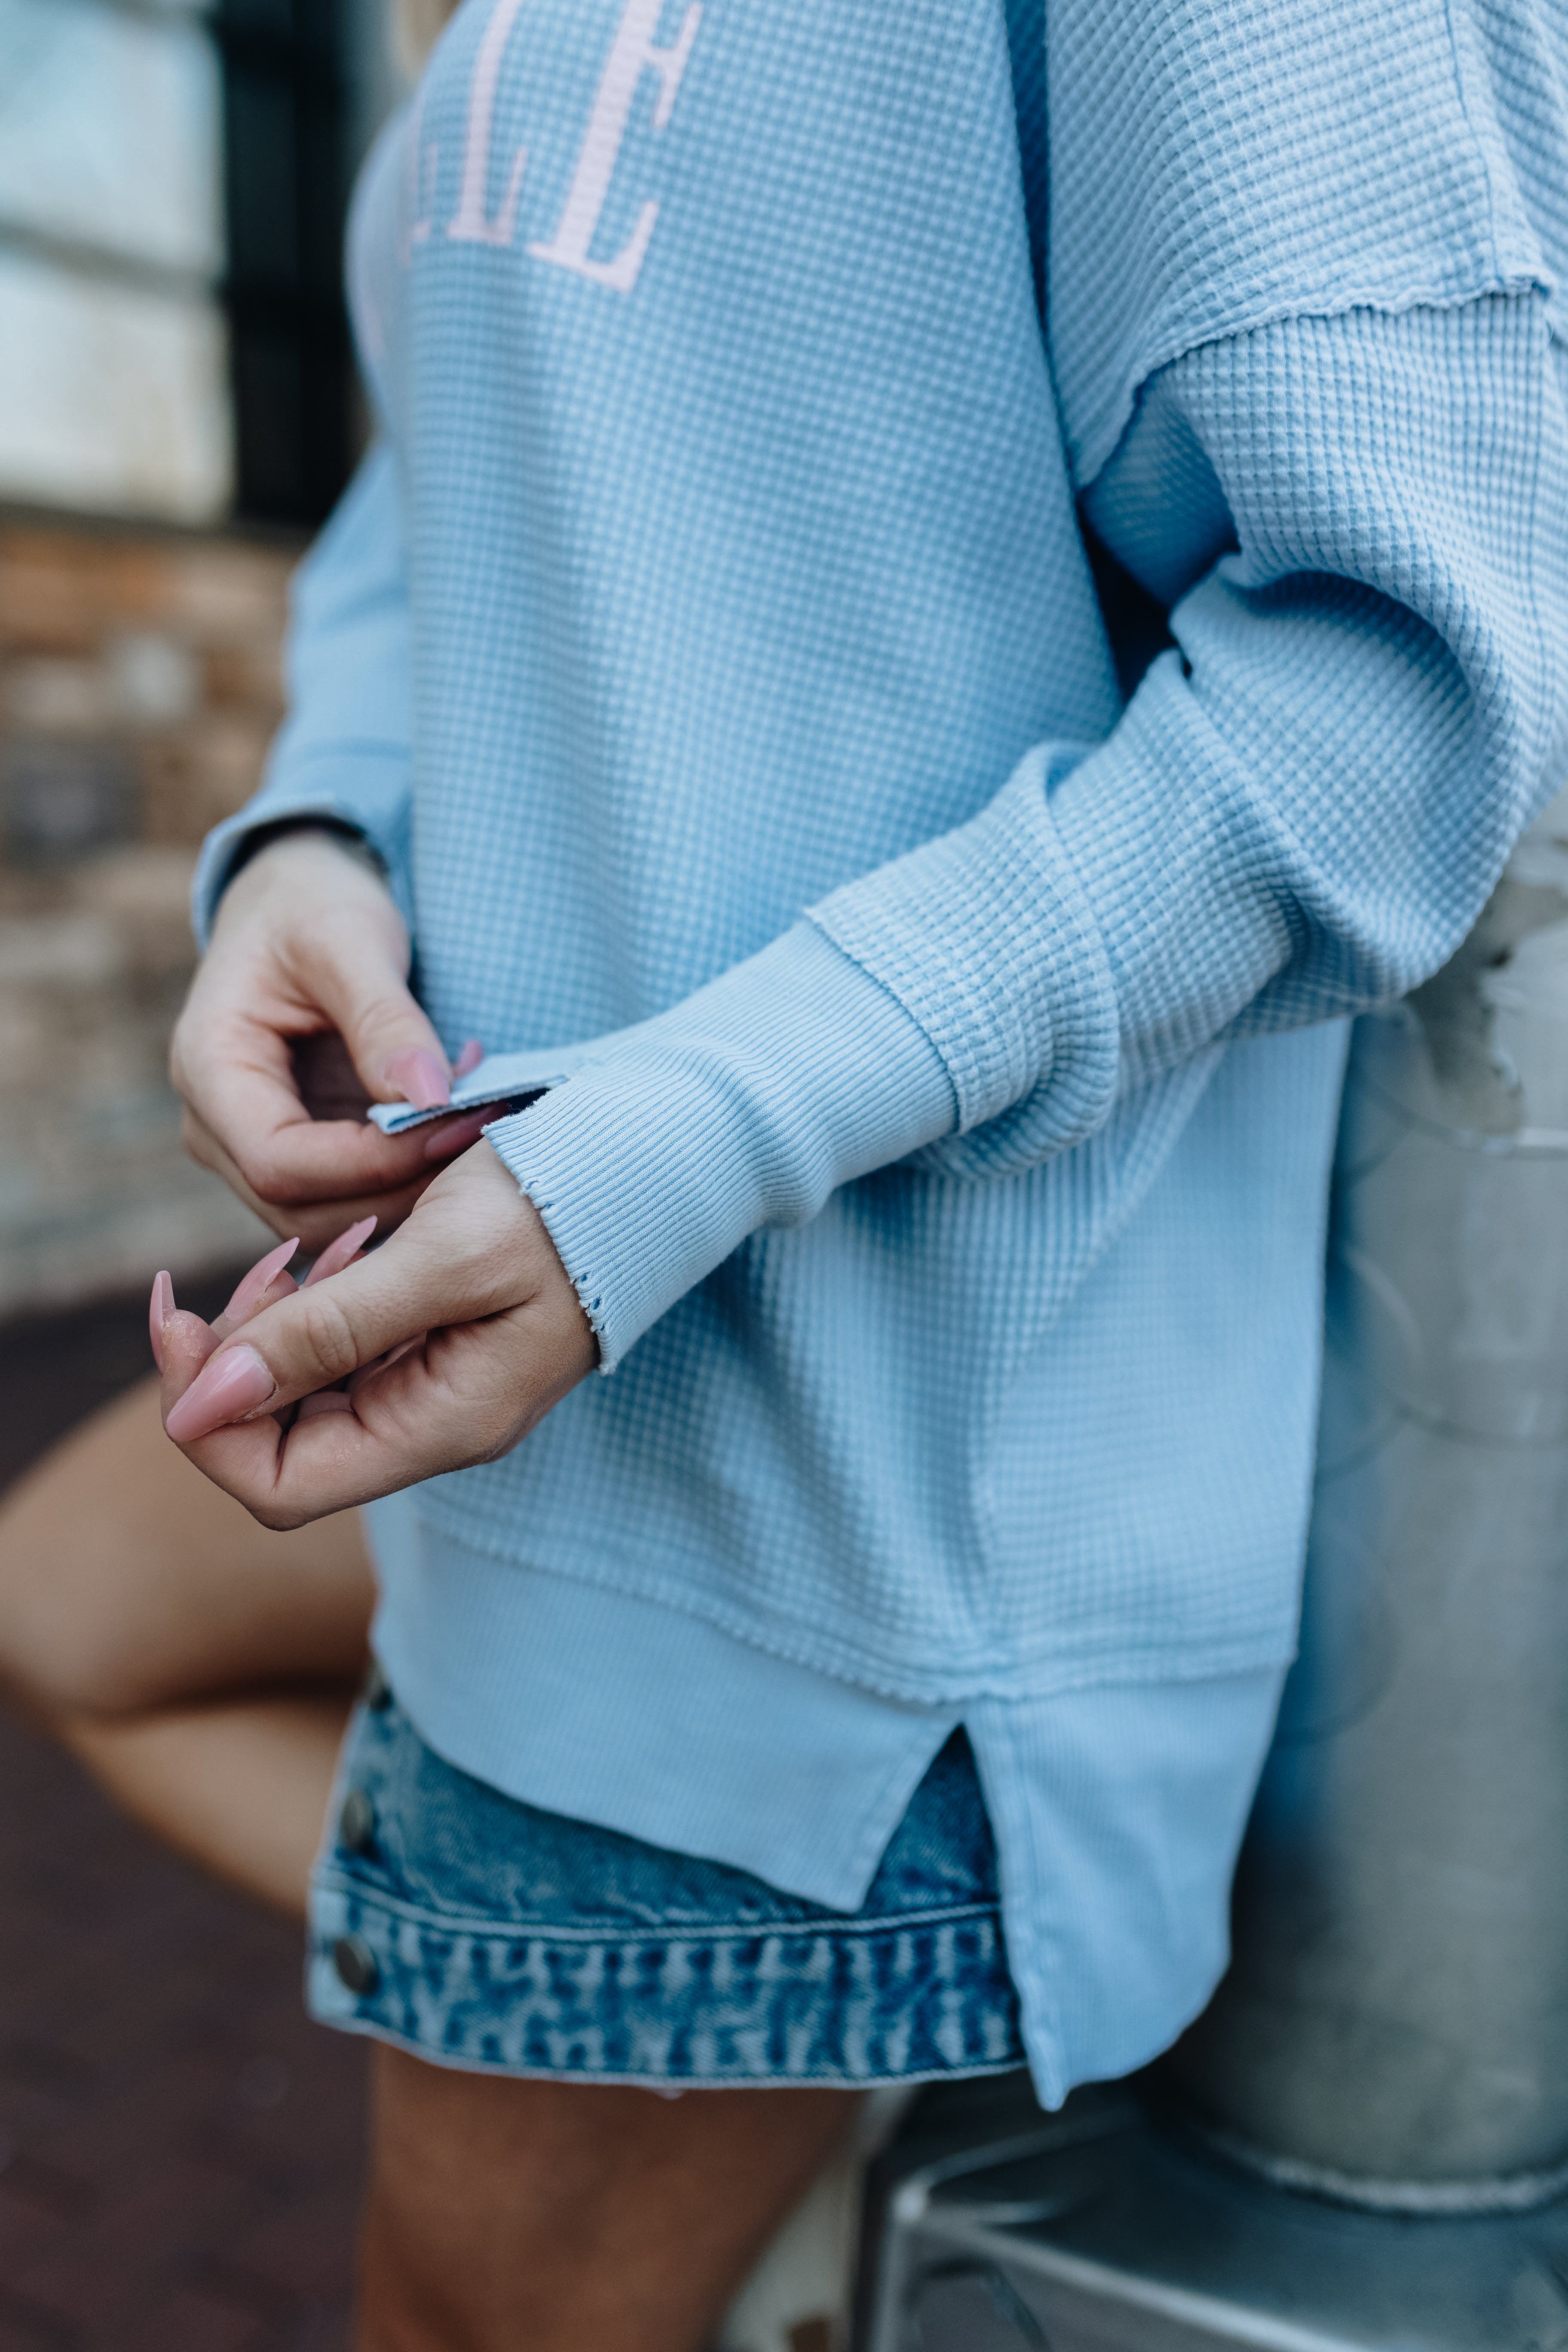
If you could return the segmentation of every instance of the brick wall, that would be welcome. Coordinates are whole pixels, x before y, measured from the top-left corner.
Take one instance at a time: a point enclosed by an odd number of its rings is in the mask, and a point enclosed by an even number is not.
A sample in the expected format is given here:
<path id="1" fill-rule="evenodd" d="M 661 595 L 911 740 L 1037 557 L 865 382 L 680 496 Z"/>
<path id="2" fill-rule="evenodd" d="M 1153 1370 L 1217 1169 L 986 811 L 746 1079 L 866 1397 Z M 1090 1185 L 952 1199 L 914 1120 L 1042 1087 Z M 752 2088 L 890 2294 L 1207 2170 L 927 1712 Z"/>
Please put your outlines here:
<path id="1" fill-rule="evenodd" d="M 195 849 L 205 829 L 251 792 L 279 708 L 279 648 L 292 549 L 232 541 L 74 529 L 0 515 L 0 1314 L 144 1284 L 160 1264 L 191 1276 L 247 1255 L 262 1232 L 223 1186 L 184 1160 L 165 1063 L 167 1038 L 194 961 L 185 900 Z"/>

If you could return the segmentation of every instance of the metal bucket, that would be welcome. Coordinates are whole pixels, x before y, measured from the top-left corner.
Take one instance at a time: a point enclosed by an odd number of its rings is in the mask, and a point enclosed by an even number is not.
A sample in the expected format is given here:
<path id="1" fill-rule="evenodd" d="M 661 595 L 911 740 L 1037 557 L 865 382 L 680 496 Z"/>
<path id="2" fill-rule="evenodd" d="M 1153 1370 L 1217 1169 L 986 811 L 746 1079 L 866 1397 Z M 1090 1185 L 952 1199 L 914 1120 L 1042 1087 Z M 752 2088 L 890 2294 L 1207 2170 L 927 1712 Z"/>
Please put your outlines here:
<path id="1" fill-rule="evenodd" d="M 1477 929 L 1445 971 L 1401 1004 L 1360 1020 L 1352 1044 L 1334 1182 L 1322 1421 L 1302 1640 L 1237 1874 L 1232 1968 L 1213 2005 L 1169 2062 L 1171 2075 L 1229 2148 L 1279 2181 L 1387 2210 L 1464 2212 L 1521 2207 L 1568 2189 L 1568 793 L 1524 836 Z"/>

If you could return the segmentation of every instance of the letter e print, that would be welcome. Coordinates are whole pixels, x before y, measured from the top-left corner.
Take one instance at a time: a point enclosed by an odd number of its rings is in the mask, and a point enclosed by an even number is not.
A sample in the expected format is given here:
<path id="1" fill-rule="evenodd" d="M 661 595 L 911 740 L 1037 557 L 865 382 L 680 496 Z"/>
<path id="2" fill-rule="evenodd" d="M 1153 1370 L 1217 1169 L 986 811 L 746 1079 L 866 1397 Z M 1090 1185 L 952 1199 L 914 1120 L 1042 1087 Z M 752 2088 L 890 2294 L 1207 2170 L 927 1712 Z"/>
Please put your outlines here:
<path id="1" fill-rule="evenodd" d="M 634 230 L 622 249 L 610 259 L 593 260 L 590 252 L 608 195 L 638 84 L 647 70 L 658 75 L 659 86 L 652 119 L 656 132 L 667 128 L 701 19 L 700 0 L 686 7 L 676 39 L 661 47 L 657 38 L 665 0 L 627 0 L 603 71 L 566 199 L 552 239 L 530 244 L 529 254 L 619 292 L 629 293 L 637 280 L 660 209 L 655 198 L 643 202 Z"/>
<path id="2" fill-rule="evenodd" d="M 512 243 L 521 189 L 529 157 L 526 146 L 516 150 L 504 196 L 493 218 L 487 214 L 493 121 L 497 91 L 506 46 L 526 0 L 498 0 L 476 51 L 469 90 L 464 157 L 458 208 L 447 228 L 447 239 L 505 247 Z"/>

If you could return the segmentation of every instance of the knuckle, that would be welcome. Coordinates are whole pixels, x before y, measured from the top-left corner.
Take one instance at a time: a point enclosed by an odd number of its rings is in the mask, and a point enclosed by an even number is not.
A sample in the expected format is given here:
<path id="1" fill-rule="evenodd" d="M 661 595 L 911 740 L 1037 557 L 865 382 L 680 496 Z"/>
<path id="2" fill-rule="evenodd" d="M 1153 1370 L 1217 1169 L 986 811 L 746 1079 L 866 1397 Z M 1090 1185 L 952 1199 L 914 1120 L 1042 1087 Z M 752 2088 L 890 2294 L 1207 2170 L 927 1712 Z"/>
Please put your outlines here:
<path id="1" fill-rule="evenodd" d="M 193 1099 L 198 1090 L 197 1070 L 200 1055 L 193 1042 L 186 1020 L 183 1017 L 171 1034 L 168 1056 L 168 1068 L 170 1080 L 176 1092 L 186 1100 Z"/>
<path id="2" fill-rule="evenodd" d="M 261 1152 L 238 1151 L 234 1156 L 234 1165 L 243 1181 L 268 1208 L 288 1209 L 293 1205 L 299 1188 L 273 1159 Z"/>
<path id="3" fill-rule="evenodd" d="M 330 1285 L 299 1293 L 298 1303 L 304 1350 L 312 1367 L 325 1375 L 322 1386 L 343 1378 L 358 1367 L 359 1352 L 355 1332 L 339 1300 L 331 1295 Z"/>
<path id="4" fill-rule="evenodd" d="M 277 1496 L 270 1496 L 247 1504 L 250 1516 L 268 1531 L 280 1533 L 292 1532 L 306 1523 L 307 1514 L 297 1506 L 288 1504 Z"/>
<path id="5" fill-rule="evenodd" d="M 308 1173 L 289 1165 L 284 1151 L 260 1147 L 236 1146 L 233 1150 L 233 1163 L 242 1179 L 262 1202 L 289 1213 L 298 1206 L 314 1207 L 319 1191 Z"/>
<path id="6" fill-rule="evenodd" d="M 390 1051 L 414 1041 L 422 1045 L 428 1042 L 428 1025 L 410 995 L 399 985 L 364 999 L 356 1006 L 354 1018 L 362 1046 L 377 1045 Z"/>

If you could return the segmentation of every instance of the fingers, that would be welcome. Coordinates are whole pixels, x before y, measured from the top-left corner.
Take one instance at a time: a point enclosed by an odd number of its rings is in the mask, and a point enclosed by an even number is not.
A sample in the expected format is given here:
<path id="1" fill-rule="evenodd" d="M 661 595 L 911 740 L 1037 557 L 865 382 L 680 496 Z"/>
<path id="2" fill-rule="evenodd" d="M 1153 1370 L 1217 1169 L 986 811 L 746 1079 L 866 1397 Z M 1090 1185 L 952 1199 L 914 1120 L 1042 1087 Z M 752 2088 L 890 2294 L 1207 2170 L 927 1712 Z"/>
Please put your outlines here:
<path id="1" fill-rule="evenodd" d="M 425 1143 L 425 1157 L 427 1162 L 440 1164 L 464 1151 L 479 1138 L 487 1125 L 493 1122 L 497 1116 L 497 1106 L 492 1103 L 476 1111 L 458 1115 L 438 1123 Z"/>
<path id="2" fill-rule="evenodd" d="M 426 1164 L 428 1132 L 388 1139 L 360 1116 L 364 1101 L 405 1099 L 426 1110 L 449 1099 L 449 1071 L 440 1040 L 407 988 L 409 941 L 384 886 L 331 840 L 302 835 L 264 848 L 225 893 L 215 933 L 175 1031 L 170 1063 L 175 1083 L 191 1110 L 190 1148 L 279 1224 L 279 1213 L 320 1202 L 381 1204 L 378 1196 L 417 1181 Z M 312 1118 L 313 1107 L 336 1115 Z"/>
<path id="3" fill-rule="evenodd" d="M 154 1278 L 150 1304 L 150 1337 L 156 1367 L 165 1380 L 165 1402 L 184 1390 L 228 1330 L 236 1327 L 225 1312 L 210 1327 L 195 1315 L 177 1309 L 171 1276 L 164 1270 Z M 270 1303 L 285 1295 L 284 1286 L 291 1286 L 286 1275 L 274 1274 L 262 1291 L 253 1294 L 258 1303 Z M 173 1360 L 168 1352 L 171 1326 L 184 1333 L 184 1342 Z M 200 1354 L 193 1360 L 194 1334 L 200 1334 Z M 243 1292 L 252 1278 L 247 1276 L 239 1289 Z M 268 1266 L 278 1254 L 260 1263 Z"/>
<path id="4" fill-rule="evenodd" d="M 407 1223 L 374 1255 L 318 1286 L 280 1301 L 247 1323 L 244 1336 L 216 1355 L 167 1419 L 168 1432 L 177 1443 L 191 1444 L 225 1424 L 280 1407 L 345 1379 L 405 1341 L 439 1326 L 467 1322 L 514 1305 L 520 1296 L 519 1271 L 506 1245 L 510 1228 L 519 1244 L 530 1240 L 529 1210 L 506 1170 L 489 1153 L 501 1181 L 476 1205 L 464 1199 L 473 1186 L 453 1183 L 460 1171 L 447 1171 L 448 1212 Z"/>
<path id="5" fill-rule="evenodd" d="M 292 1238 L 267 1254 L 243 1276 L 224 1309 L 208 1328 L 218 1341 L 270 1306 L 292 1296 L 296 1289 L 329 1278 L 358 1259 L 377 1221 L 370 1215 L 349 1227 L 320 1254 L 302 1284 L 297 1284 L 286 1269 L 299 1244 Z M 154 1277 L 149 1309 L 150 1337 L 154 1360 L 160 1373 L 164 1370 L 163 1327 L 177 1311 L 172 1278 L 166 1270 Z M 187 1324 L 199 1319 L 186 1317 Z"/>
<path id="6" fill-rule="evenodd" d="M 352 1206 L 416 1183 L 425 1171 L 428 1129 L 389 1139 L 363 1119 L 312 1120 L 295 1090 L 286 1039 L 247 1023 L 212 1033 L 194 1063 L 187 1055 L 177 1077 L 185 1100 L 185 1148 L 198 1162 L 221 1175 L 274 1225 L 291 1210 L 328 1202 L 351 1214 Z"/>
<path id="7" fill-rule="evenodd" d="M 440 1038 L 406 986 L 405 973 L 382 941 L 361 937 L 345 940 L 333 929 L 311 941 L 307 968 L 314 999 L 343 1041 L 363 1085 L 374 1101 L 405 1100 L 422 1110 L 436 1108 L 450 1099 L 451 1070 Z"/>
<path id="8" fill-rule="evenodd" d="M 394 1168 L 392 1175 L 402 1178 L 380 1188 L 341 1195 L 324 1190 L 297 1201 L 267 1197 L 256 1189 L 197 1113 L 187 1104 L 182 1118 L 185 1149 L 197 1162 L 220 1177 L 261 1220 L 281 1233 L 297 1234 L 304 1250 L 316 1255 L 335 1239 L 346 1221 L 374 1214 L 382 1232 L 389 1232 L 406 1217 L 431 1180 L 433 1164 L 425 1155 L 429 1143 L 458 1121 L 442 1122 L 435 1130 L 421 1129 L 401 1141 L 417 1148 L 400 1154 L 418 1173 L 407 1175 Z M 374 1129 L 358 1127 L 348 1131 L 356 1137 L 375 1133 Z M 341 1132 L 322 1128 L 316 1133 Z"/>
<path id="9" fill-rule="evenodd" d="M 270 1528 L 289 1529 L 478 1461 L 493 1459 L 517 1444 L 592 1366 L 592 1349 L 539 1298 L 491 1318 L 429 1334 L 352 1385 L 352 1393 L 333 1404 L 319 1394 L 299 1407 L 287 1429 L 268 1412 L 240 1425 L 223 1427 L 184 1448 L 196 1465 Z"/>
<path id="10" fill-rule="evenodd" d="M 352 1397 L 345 1389 L 335 1388 L 320 1391 L 301 1400 L 296 1410 L 296 1423 L 329 1412 L 353 1413 L 354 1409 Z"/>
<path id="11" fill-rule="evenodd" d="M 489 1334 L 494 1327 L 483 1324 L 440 1335 L 405 1352 L 350 1395 L 341 1389 L 321 1391 L 300 1404 L 287 1431 L 269 1411 L 238 1425 L 224 1426 L 183 1447 L 194 1463 L 270 1528 L 290 1528 L 395 1490 L 475 1458 L 471 1382 L 463 1381 L 461 1364 L 476 1332 Z M 165 1354 L 173 1353 L 166 1329 Z"/>
<path id="12" fill-rule="evenodd" d="M 270 1306 L 293 1296 L 297 1288 L 308 1287 L 344 1269 L 362 1256 L 363 1247 L 378 1221 L 373 1213 L 351 1225 L 321 1251 L 301 1283 L 286 1270 L 299 1245 L 295 1236 L 267 1254 L 247 1273 L 212 1328 L 221 1339 Z"/>
<path id="13" fill-rule="evenodd" d="M 237 1328 L 258 1306 L 263 1297 L 272 1287 L 275 1277 L 280 1276 L 298 1250 L 300 1238 L 296 1235 L 286 1240 L 263 1256 L 242 1278 L 227 1303 L 219 1320 L 226 1320 L 230 1328 Z"/>
<path id="14" fill-rule="evenodd" d="M 369 1214 L 352 1224 L 319 1255 L 301 1286 L 308 1287 L 342 1271 L 360 1255 L 377 1223 L 376 1215 Z"/>
<path id="15" fill-rule="evenodd" d="M 163 1327 L 168 1316 L 176 1309 L 171 1276 L 165 1271 L 160 1271 L 154 1277 L 150 1303 L 149 1320 L 151 1344 L 156 1367 L 161 1374 L 163 1370 Z"/>
<path id="16" fill-rule="evenodd" d="M 289 1045 L 290 1070 L 295 1089 L 312 1121 L 345 1120 L 363 1123 L 370 1102 L 342 1038 L 334 1031 L 323 1031 L 291 1039 Z"/>
<path id="17" fill-rule="evenodd" d="M 165 1427 L 197 1465 L 270 1526 L 291 1526 L 506 1450 L 594 1364 L 593 1335 L 536 1213 L 494 1153 L 483 1145 L 439 1179 L 407 1225 L 372 1257 L 265 1307 L 220 1348 L 170 1362 L 164 1387 Z M 347 1410 L 321 1395 L 347 1381 Z M 309 1396 L 310 1405 L 288 1417 L 284 1408 Z"/>
<path id="18" fill-rule="evenodd" d="M 186 1391 L 220 1344 L 216 1333 L 197 1316 L 173 1307 L 161 1321 L 160 1351 L 165 1409 L 173 1398 Z"/>
<path id="19" fill-rule="evenodd" d="M 386 1138 L 364 1121 L 308 1121 L 290 1117 L 247 1150 L 242 1165 L 195 1106 L 187 1100 L 183 1109 L 183 1137 L 188 1155 L 222 1179 L 275 1229 L 297 1229 L 305 1247 L 319 1247 L 323 1231 L 335 1231 L 346 1215 L 374 1213 L 387 1230 L 408 1213 L 431 1169 L 468 1148 L 496 1115 L 494 1105 L 422 1127 L 401 1138 Z M 221 1104 L 230 1095 L 226 1080 L 216 1091 Z"/>
<path id="20" fill-rule="evenodd" d="M 163 1321 L 165 1427 L 195 1464 L 270 1527 L 290 1527 L 506 1450 L 593 1366 L 593 1336 L 539 1217 L 496 1155 L 482 1143 L 437 1178 L 406 1225 L 374 1255 L 280 1297 L 273 1290 L 291 1278 L 279 1267 L 239 1330 L 221 1342 L 195 1318 L 173 1313 Z"/>

